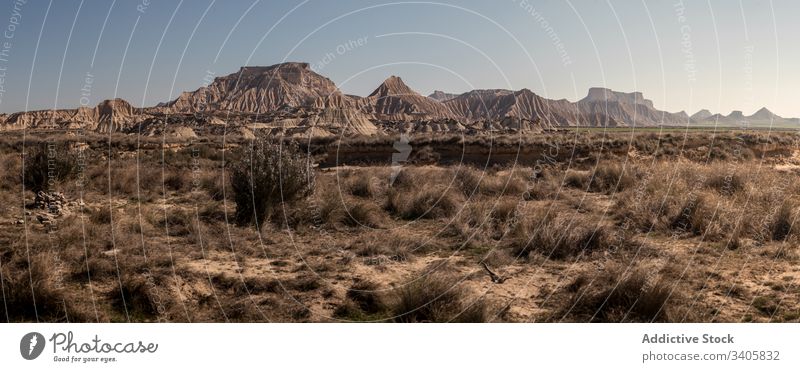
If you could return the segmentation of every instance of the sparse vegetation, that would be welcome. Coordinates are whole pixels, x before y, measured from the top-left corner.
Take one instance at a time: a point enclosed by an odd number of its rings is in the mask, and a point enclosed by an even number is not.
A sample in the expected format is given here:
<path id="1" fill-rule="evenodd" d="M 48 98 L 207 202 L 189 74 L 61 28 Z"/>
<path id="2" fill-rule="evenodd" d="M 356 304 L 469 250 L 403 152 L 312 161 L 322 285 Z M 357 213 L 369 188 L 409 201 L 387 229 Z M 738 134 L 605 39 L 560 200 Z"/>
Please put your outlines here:
<path id="1" fill-rule="evenodd" d="M 35 201 L 34 186 L 42 181 L 24 181 L 23 170 L 37 163 L 27 161 L 40 144 L 55 143 L 59 153 L 75 146 L 76 137 L 28 138 L 24 168 L 22 143 L 6 137 L 0 162 L 10 174 L 0 181 L 0 267 L 4 299 L 0 321 L 240 321 L 389 321 L 405 322 L 538 321 L 797 321 L 800 305 L 794 298 L 800 281 L 794 269 L 799 262 L 797 221 L 800 202 L 800 160 L 793 159 L 794 138 L 788 134 L 717 133 L 712 146 L 706 134 L 675 135 L 647 133 L 621 137 L 583 133 L 451 138 L 437 135 L 413 137 L 411 145 L 420 154 L 399 169 L 354 158 L 365 148 L 392 145 L 393 137 L 316 139 L 300 144 L 265 140 L 203 143 L 188 145 L 117 137 L 85 138 L 82 164 L 52 179 L 65 198 L 57 214 Z M 336 146 L 345 165 L 326 163 L 327 146 Z M 462 159 L 453 159 L 453 145 L 468 152 Z M 487 160 L 477 150 L 492 145 L 492 157 Z M 536 156 L 551 148 L 546 158 Z"/>

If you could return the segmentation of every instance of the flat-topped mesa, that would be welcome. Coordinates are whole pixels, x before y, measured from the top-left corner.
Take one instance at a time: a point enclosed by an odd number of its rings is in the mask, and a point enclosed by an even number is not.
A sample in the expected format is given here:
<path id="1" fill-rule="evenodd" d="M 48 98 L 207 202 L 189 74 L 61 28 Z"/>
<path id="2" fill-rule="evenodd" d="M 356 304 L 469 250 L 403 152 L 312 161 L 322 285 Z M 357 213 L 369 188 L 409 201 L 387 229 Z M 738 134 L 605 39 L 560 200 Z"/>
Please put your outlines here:
<path id="1" fill-rule="evenodd" d="M 745 117 L 742 111 L 738 110 L 733 110 L 727 117 L 728 119 L 741 120 L 745 119 Z"/>
<path id="2" fill-rule="evenodd" d="M 272 71 L 279 70 L 310 70 L 310 63 L 300 62 L 286 62 L 267 66 L 242 66 L 239 71 L 240 74 L 260 74 Z"/>
<path id="3" fill-rule="evenodd" d="M 169 108 L 177 112 L 229 111 L 255 113 L 268 113 L 287 107 L 344 107 L 353 105 L 353 100 L 342 94 L 331 80 L 312 71 L 308 63 L 298 62 L 288 62 L 265 67 L 242 67 L 238 72 L 217 78 L 212 83 L 193 92 L 185 92 L 175 100 L 167 104 Z"/>
<path id="4" fill-rule="evenodd" d="M 586 97 L 581 102 L 611 101 L 615 101 L 633 105 L 643 105 L 649 108 L 654 108 L 652 101 L 644 98 L 644 95 L 640 92 L 635 92 L 627 93 L 614 91 L 607 88 L 594 87 L 590 88 Z"/>

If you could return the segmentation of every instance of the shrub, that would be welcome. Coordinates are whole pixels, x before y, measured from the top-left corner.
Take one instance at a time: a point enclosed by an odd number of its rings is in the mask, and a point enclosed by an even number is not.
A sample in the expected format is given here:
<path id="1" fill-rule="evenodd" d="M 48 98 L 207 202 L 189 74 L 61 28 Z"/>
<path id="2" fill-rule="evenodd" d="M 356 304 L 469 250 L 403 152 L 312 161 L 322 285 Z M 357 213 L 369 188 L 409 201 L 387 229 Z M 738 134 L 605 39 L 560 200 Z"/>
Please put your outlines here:
<path id="1" fill-rule="evenodd" d="M 56 277 L 56 270 L 53 260 L 43 254 L 32 257 L 30 263 L 24 262 L 14 268 L 6 262 L 0 270 L 3 270 L 1 283 L 4 296 L 3 302 L 5 306 L 0 306 L 0 321 L 22 322 L 27 321 L 61 322 L 66 321 L 85 321 L 87 317 L 75 307 L 67 297 L 65 288 L 60 288 L 57 284 L 60 278 Z"/>
<path id="2" fill-rule="evenodd" d="M 572 298 L 562 310 L 562 316 L 575 318 L 579 321 L 617 322 L 624 321 L 637 322 L 669 321 L 668 302 L 670 295 L 669 287 L 660 282 L 650 285 L 647 280 L 647 276 L 643 271 L 635 270 L 624 271 L 618 268 L 611 268 L 594 277 L 589 277 L 585 274 L 581 274 L 567 287 L 568 291 L 574 292 Z"/>
<path id="3" fill-rule="evenodd" d="M 355 196 L 364 197 L 369 198 L 376 194 L 376 188 L 373 183 L 373 179 L 367 174 L 359 174 L 354 180 L 350 182 L 349 187 L 350 193 Z"/>
<path id="4" fill-rule="evenodd" d="M 592 176 L 589 188 L 591 192 L 602 192 L 606 193 L 623 191 L 631 186 L 634 182 L 629 170 L 624 169 L 622 165 L 614 163 L 604 163 L 597 166 Z"/>
<path id="5" fill-rule="evenodd" d="M 576 217 L 569 219 L 557 215 L 541 213 L 537 216 L 519 221 L 512 229 L 509 235 L 510 253 L 515 257 L 527 258 L 531 252 L 536 252 L 552 259 L 561 259 L 582 254 L 587 254 L 597 251 L 610 250 L 613 244 L 609 231 L 610 227 L 585 218 Z M 620 248 L 626 248 L 631 243 L 622 239 Z"/>
<path id="6" fill-rule="evenodd" d="M 164 312 L 167 306 L 168 297 L 166 293 L 161 293 L 161 288 L 166 287 L 162 276 L 152 277 L 146 275 L 141 275 L 127 274 L 120 277 L 119 286 L 116 286 L 107 294 L 111 304 L 114 309 L 125 314 L 129 321 L 134 320 L 150 320 L 156 318 Z"/>
<path id="7" fill-rule="evenodd" d="M 426 273 L 420 278 L 395 291 L 395 301 L 391 309 L 396 322 L 441 322 L 478 323 L 487 321 L 487 303 L 483 300 L 469 301 L 469 294 L 457 278 L 440 273 Z"/>
<path id="8" fill-rule="evenodd" d="M 791 236 L 794 222 L 793 209 L 793 205 L 787 202 L 782 205 L 769 222 L 769 225 L 773 240 L 778 241 L 786 240 Z"/>
<path id="9" fill-rule="evenodd" d="M 586 189 L 588 185 L 591 180 L 591 175 L 587 171 L 568 170 L 564 177 L 563 185 L 568 187 L 582 189 Z"/>
<path id="10" fill-rule="evenodd" d="M 346 225 L 352 227 L 358 227 L 363 226 L 372 228 L 379 227 L 381 218 L 378 208 L 369 203 L 360 202 L 348 208 L 342 222 Z"/>
<path id="11" fill-rule="evenodd" d="M 745 179 L 740 173 L 735 170 L 726 172 L 726 170 L 718 166 L 711 170 L 705 181 L 705 186 L 716 191 L 721 194 L 726 195 L 731 195 L 745 188 Z"/>
<path id="12" fill-rule="evenodd" d="M 65 180 L 74 175 L 77 169 L 77 161 L 75 155 L 70 152 L 65 146 L 60 146 L 50 143 L 41 143 L 28 150 L 26 155 L 23 172 L 23 182 L 26 188 L 34 192 L 45 190 L 57 182 Z"/>
<path id="13" fill-rule="evenodd" d="M 378 285 L 369 281 L 358 281 L 351 288 L 347 290 L 345 301 L 334 310 L 334 316 L 338 318 L 356 321 L 362 321 L 377 320 L 387 316 L 388 307 L 379 291 Z"/>
<path id="14" fill-rule="evenodd" d="M 259 137 L 249 146 L 245 146 L 241 154 L 240 161 L 232 166 L 231 177 L 231 187 L 236 205 L 236 218 L 242 225 L 254 222 L 258 225 L 266 218 L 270 217 L 280 202 L 292 202 L 307 196 L 314 190 L 315 175 L 310 163 L 310 159 L 306 159 L 295 142 L 285 144 L 277 140 L 271 140 L 264 137 Z"/>
<path id="15" fill-rule="evenodd" d="M 392 189 L 389 193 L 386 209 L 400 216 L 401 218 L 409 220 L 426 218 L 427 219 L 434 219 L 454 216 L 459 207 L 458 200 L 449 192 L 439 187 L 416 190 L 409 190 L 397 191 Z"/>

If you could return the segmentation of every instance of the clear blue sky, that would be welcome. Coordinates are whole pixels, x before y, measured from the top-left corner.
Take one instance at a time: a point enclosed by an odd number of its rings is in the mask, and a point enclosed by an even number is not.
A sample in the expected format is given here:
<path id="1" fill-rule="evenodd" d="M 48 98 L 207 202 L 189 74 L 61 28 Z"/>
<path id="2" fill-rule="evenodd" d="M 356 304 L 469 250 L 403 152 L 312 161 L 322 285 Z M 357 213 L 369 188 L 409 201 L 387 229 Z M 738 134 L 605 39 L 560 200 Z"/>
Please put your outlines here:
<path id="1" fill-rule="evenodd" d="M 797 96 L 800 83 L 800 26 L 796 20 L 800 10 L 798 1 L 725 1 L 559 0 L 441 0 L 437 2 L 340 1 L 152 0 L 145 10 L 136 10 L 143 1 L 114 0 L 29 0 L 15 13 L 13 1 L 3 2 L 0 72 L 3 76 L 0 112 L 78 106 L 82 98 L 93 105 L 104 98 L 121 97 L 138 106 L 155 104 L 207 83 L 207 70 L 218 76 L 234 72 L 242 65 L 269 65 L 285 61 L 307 61 L 347 93 L 367 95 L 388 75 L 399 75 L 414 89 L 426 95 L 437 89 L 458 93 L 476 88 L 528 88 L 548 98 L 581 99 L 589 87 L 602 86 L 621 91 L 641 91 L 661 109 L 694 112 L 702 108 L 725 114 L 737 109 L 749 114 L 765 105 L 781 116 L 800 116 Z"/>

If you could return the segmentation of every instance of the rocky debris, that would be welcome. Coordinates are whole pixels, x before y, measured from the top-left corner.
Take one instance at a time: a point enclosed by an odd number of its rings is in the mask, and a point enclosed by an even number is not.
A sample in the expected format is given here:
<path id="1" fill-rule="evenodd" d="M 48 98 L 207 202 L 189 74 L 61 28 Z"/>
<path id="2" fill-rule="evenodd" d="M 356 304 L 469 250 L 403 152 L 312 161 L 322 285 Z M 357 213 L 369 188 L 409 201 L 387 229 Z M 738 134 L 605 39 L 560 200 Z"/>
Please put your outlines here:
<path id="1" fill-rule="evenodd" d="M 36 195 L 33 205 L 34 208 L 43 209 L 55 215 L 62 215 L 65 210 L 66 199 L 63 193 L 59 192 L 53 192 L 49 193 L 44 191 L 39 191 Z"/>
<path id="2" fill-rule="evenodd" d="M 43 210 L 35 214 L 35 218 L 41 223 L 45 225 L 50 225 L 54 223 L 56 218 L 70 214 L 70 208 L 79 205 L 75 202 L 68 202 L 63 193 L 59 192 L 51 192 L 39 191 L 36 195 L 33 204 L 30 206 L 34 209 Z M 31 215 L 30 211 L 26 211 L 26 215 Z"/>

